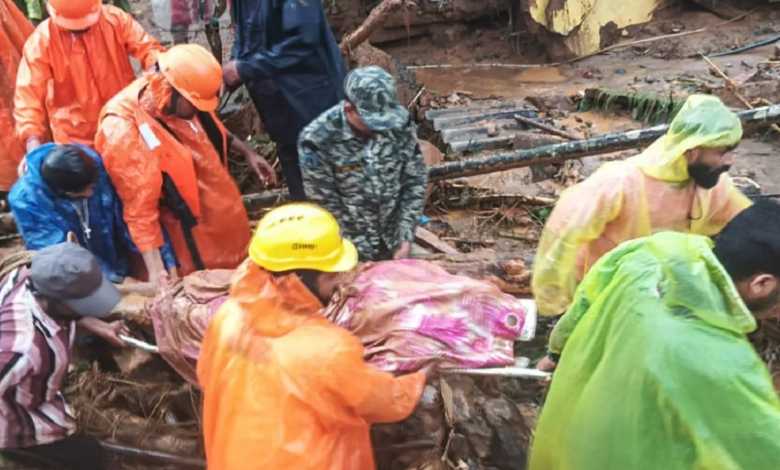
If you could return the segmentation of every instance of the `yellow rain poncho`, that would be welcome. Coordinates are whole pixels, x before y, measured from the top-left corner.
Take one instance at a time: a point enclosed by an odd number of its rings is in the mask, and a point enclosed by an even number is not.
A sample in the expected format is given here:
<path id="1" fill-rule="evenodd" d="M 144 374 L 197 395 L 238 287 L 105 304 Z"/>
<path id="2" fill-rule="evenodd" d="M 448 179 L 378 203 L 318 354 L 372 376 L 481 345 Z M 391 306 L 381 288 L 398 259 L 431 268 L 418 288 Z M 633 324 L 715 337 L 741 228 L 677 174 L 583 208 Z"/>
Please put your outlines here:
<path id="1" fill-rule="evenodd" d="M 711 236 L 716 234 L 737 214 L 750 205 L 750 201 L 733 185 L 729 175 L 723 174 L 715 187 L 708 190 L 697 187 L 689 177 L 685 152 L 700 147 L 727 147 L 738 143 L 743 138 L 740 120 L 715 97 L 696 95 L 689 98 L 672 123 L 668 132 L 640 155 L 624 161 L 607 163 L 585 181 L 565 191 L 551 214 L 541 238 L 534 266 L 532 286 L 540 313 L 547 316 L 563 314 L 570 303 L 575 289 L 588 270 L 599 258 L 622 242 L 651 235 L 659 231 L 668 230 Z"/>
<path id="2" fill-rule="evenodd" d="M 579 287 L 572 305 L 562 319 L 557 344 L 565 346 L 536 430 L 528 470 L 776 470 L 780 465 L 780 403 L 768 371 L 745 335 L 756 328 L 756 320 L 746 308 L 728 274 L 715 257 L 708 237 L 667 232 L 625 243 L 605 256 L 592 268 Z"/>

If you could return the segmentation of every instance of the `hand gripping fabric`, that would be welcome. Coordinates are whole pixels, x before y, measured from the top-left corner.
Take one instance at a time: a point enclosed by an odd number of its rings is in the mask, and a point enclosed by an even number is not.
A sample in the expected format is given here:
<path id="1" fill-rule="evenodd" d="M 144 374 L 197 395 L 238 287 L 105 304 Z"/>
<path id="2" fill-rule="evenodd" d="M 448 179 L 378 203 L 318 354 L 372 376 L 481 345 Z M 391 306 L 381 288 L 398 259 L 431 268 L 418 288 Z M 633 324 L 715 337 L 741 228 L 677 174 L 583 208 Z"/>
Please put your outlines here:
<path id="1" fill-rule="evenodd" d="M 729 277 L 710 249 L 711 243 L 707 237 L 668 232 L 625 243 L 605 256 L 592 268 L 578 288 L 573 304 L 561 321 L 566 325 L 556 343 L 564 349 L 539 421 L 531 454 L 529 470 L 596 470 L 615 469 L 648 470 L 774 470 L 780 457 L 780 404 L 769 373 L 745 335 L 756 328 L 756 322 L 743 303 Z"/>

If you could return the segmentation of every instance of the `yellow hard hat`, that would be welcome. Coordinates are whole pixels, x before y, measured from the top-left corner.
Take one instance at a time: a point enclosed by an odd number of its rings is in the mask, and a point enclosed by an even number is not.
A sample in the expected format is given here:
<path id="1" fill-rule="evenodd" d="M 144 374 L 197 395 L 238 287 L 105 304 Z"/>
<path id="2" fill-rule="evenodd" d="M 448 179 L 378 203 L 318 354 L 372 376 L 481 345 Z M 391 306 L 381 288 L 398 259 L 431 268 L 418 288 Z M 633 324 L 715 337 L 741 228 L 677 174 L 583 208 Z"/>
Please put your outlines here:
<path id="1" fill-rule="evenodd" d="M 249 256 L 259 266 L 269 271 L 280 272 L 302 269 L 307 269 L 325 272 L 343 272 L 351 270 L 358 264 L 358 254 L 356 248 L 350 241 L 342 238 L 338 222 L 327 210 L 310 203 L 293 203 L 273 209 L 259 222 L 249 246 Z"/>

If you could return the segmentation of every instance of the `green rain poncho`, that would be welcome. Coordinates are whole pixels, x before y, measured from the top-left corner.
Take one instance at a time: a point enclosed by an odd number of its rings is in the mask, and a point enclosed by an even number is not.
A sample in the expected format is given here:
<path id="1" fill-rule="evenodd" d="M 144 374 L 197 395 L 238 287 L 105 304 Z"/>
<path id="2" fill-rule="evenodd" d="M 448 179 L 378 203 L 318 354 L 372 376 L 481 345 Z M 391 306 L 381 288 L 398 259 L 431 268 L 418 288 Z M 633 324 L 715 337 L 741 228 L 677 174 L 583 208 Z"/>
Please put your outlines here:
<path id="1" fill-rule="evenodd" d="M 780 403 L 766 367 L 745 336 L 756 328 L 756 321 L 741 300 L 732 281 L 711 250 L 711 242 L 707 237 L 668 232 L 624 243 L 594 265 L 577 290 L 573 302 L 550 344 L 563 353 L 539 422 L 531 454 L 530 470 L 773 470 L 780 468 Z"/>

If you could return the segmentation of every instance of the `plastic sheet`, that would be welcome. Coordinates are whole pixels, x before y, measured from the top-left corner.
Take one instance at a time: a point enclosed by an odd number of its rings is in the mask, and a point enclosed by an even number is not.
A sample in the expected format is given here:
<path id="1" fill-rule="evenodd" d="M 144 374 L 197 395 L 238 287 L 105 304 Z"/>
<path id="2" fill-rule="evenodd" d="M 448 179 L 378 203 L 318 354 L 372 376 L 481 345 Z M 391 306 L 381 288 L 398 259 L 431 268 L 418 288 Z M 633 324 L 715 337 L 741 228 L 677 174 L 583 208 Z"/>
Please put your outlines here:
<path id="1" fill-rule="evenodd" d="M 668 230 L 711 236 L 716 234 L 739 212 L 750 205 L 750 201 L 733 184 L 730 177 L 724 174 L 715 188 L 705 190 L 693 184 L 676 184 L 689 180 L 685 151 L 699 147 L 732 146 L 742 138 L 741 122 L 717 98 L 694 96 L 689 98 L 673 122 L 668 132 L 640 155 L 621 162 L 607 163 L 585 181 L 565 191 L 548 220 L 541 238 L 534 266 L 532 286 L 540 313 L 544 315 L 558 315 L 566 311 L 578 284 L 588 270 L 601 256 L 625 241 L 647 236 L 659 231 Z"/>
<path id="2" fill-rule="evenodd" d="M 366 361 L 380 369 L 392 372 L 415 371 L 434 361 L 442 368 L 474 368 L 513 365 L 515 361 L 513 347 L 516 339 L 530 340 L 534 337 L 536 323 L 535 310 L 529 311 L 522 301 L 503 293 L 493 284 L 461 276 L 455 276 L 428 262 L 416 260 L 399 260 L 366 265 L 357 273 L 354 280 L 345 284 L 336 298 L 324 313 L 334 323 L 350 331 L 360 339 L 366 349 Z"/>
<path id="3" fill-rule="evenodd" d="M 50 129 L 54 142 L 62 144 L 78 143 L 92 147 L 101 108 L 115 95 L 136 78 L 128 55 L 137 59 L 145 69 L 154 65 L 163 47 L 153 38 L 128 14 L 113 6 L 104 4 L 99 22 L 84 33 L 75 35 L 56 26 L 48 20 L 42 23 L 31 36 L 24 49 L 23 58 L 19 66 L 14 115 L 19 136 L 24 142 L 32 135 L 44 139 Z"/>
<path id="4" fill-rule="evenodd" d="M 273 469 L 362 470 L 375 468 L 369 436 L 369 424 L 398 421 L 410 415 L 417 405 L 423 390 L 424 375 L 416 373 L 397 378 L 368 365 L 363 358 L 363 348 L 357 338 L 317 314 L 322 305 L 295 275 L 275 277 L 248 261 L 238 270 L 230 299 L 222 306 L 209 324 L 198 364 L 198 376 L 204 396 L 203 427 L 208 466 L 214 469 L 240 468 L 247 470 Z M 264 442 L 264 452 L 257 452 L 257 442 Z"/>
<path id="5" fill-rule="evenodd" d="M 153 102 L 152 95 L 155 90 L 147 89 L 138 97 L 140 91 L 149 81 L 150 74 L 139 79 L 117 96 L 104 110 L 95 144 L 103 156 L 105 166 L 124 205 L 124 217 L 134 242 L 141 253 L 162 247 L 163 241 L 163 228 L 169 234 L 180 267 L 179 274 L 185 275 L 195 271 L 195 265 L 185 239 L 182 227 L 171 211 L 160 204 L 163 178 L 157 159 L 139 130 L 139 112 L 146 113 L 163 122 L 176 135 L 183 146 L 191 152 L 196 174 L 200 203 L 200 215 L 197 225 L 191 230 L 205 269 L 234 269 L 246 258 L 246 250 L 251 234 L 248 217 L 236 184 L 223 165 L 221 157 L 197 117 L 190 121 L 160 112 L 166 104 Z"/>
<path id="6" fill-rule="evenodd" d="M 24 145 L 13 132 L 14 124 L 12 113 L 14 92 L 18 67 L 25 41 L 33 31 L 33 28 L 16 6 L 13 0 L 0 0 L 0 129 L 4 129 L 0 137 L 0 191 L 8 191 L 17 179 L 17 168 L 19 163 L 24 155 Z"/>
<path id="7" fill-rule="evenodd" d="M 766 367 L 745 335 L 757 328 L 755 319 L 744 305 L 727 273 L 712 253 L 709 238 L 670 232 L 625 243 L 600 260 L 590 271 L 578 289 L 573 304 L 564 317 L 553 347 L 562 347 L 562 355 L 542 412 L 531 452 L 530 470 L 601 470 L 606 469 L 663 470 L 775 470 L 780 454 L 780 402 Z"/>
<path id="8" fill-rule="evenodd" d="M 174 285 L 160 293 L 147 308 L 154 327 L 156 343 L 163 358 L 184 378 L 191 383 L 197 384 L 196 366 L 205 332 L 209 322 L 218 309 L 228 297 L 233 270 L 208 270 L 196 272 L 185 277 Z"/>

